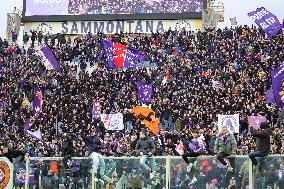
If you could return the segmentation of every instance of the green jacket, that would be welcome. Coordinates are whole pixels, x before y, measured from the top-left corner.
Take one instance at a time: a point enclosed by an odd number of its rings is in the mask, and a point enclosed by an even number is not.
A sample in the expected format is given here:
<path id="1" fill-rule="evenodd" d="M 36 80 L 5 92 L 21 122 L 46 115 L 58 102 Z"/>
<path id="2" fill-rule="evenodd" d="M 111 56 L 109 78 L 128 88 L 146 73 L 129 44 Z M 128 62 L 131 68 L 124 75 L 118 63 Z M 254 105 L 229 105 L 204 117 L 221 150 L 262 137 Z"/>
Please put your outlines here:
<path id="1" fill-rule="evenodd" d="M 226 141 L 225 142 L 223 136 L 220 136 L 216 138 L 215 145 L 215 150 L 214 148 L 215 153 L 219 153 L 224 152 L 231 155 L 236 155 L 237 147 L 236 141 L 234 136 L 231 134 L 230 133 L 227 137 Z"/>

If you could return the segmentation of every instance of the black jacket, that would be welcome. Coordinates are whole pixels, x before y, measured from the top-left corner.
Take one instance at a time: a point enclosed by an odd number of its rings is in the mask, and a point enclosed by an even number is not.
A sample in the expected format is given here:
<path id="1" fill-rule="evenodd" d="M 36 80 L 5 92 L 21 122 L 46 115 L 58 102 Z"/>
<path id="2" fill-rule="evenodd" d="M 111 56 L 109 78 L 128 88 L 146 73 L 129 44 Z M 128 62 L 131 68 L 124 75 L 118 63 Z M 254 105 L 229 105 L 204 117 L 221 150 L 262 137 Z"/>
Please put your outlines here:
<path id="1" fill-rule="evenodd" d="M 25 156 L 25 152 L 18 150 L 16 150 L 8 149 L 8 152 L 2 155 L 5 157 L 8 159 L 9 159 L 10 162 L 13 163 L 13 158 L 18 158 L 16 157 L 22 156 L 23 159 Z"/>
<path id="2" fill-rule="evenodd" d="M 257 137 L 257 150 L 258 150 L 264 153 L 269 154 L 270 150 L 270 134 L 269 123 L 265 122 L 263 124 L 262 122 L 260 126 L 261 130 L 256 130 L 253 128 L 251 128 L 251 132 L 253 136 Z"/>

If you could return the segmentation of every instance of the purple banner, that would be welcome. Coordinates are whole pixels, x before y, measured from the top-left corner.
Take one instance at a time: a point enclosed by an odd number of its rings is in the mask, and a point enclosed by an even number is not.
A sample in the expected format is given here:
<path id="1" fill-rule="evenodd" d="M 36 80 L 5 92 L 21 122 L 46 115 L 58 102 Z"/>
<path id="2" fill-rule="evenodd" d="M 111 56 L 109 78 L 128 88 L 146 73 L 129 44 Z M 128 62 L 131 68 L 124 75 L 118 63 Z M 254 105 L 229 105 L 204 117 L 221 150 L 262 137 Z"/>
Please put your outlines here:
<path id="1" fill-rule="evenodd" d="M 104 40 L 103 43 L 105 55 L 108 63 L 109 67 L 113 69 L 118 68 L 136 68 L 136 63 L 137 61 L 142 59 L 141 51 L 136 49 L 128 48 L 124 45 L 118 43 L 114 43 L 110 41 L 106 40 Z"/>
<path id="2" fill-rule="evenodd" d="M 44 60 L 45 67 L 47 67 L 47 69 L 53 69 L 57 71 L 60 71 L 60 67 L 57 60 L 56 59 L 53 53 L 50 48 L 46 45 L 44 45 L 41 49 L 41 51 L 45 59 Z"/>
<path id="3" fill-rule="evenodd" d="M 250 126 L 252 126 L 257 129 L 258 128 L 259 128 L 261 123 L 264 122 L 268 121 L 266 120 L 268 119 L 264 116 L 248 116 L 248 122 Z"/>
<path id="4" fill-rule="evenodd" d="M 138 85 L 138 102 L 150 102 L 152 94 L 152 87 L 153 83 L 148 84 L 144 84 L 139 82 Z"/>
<path id="5" fill-rule="evenodd" d="M 42 112 L 42 106 L 43 102 L 42 97 L 42 93 L 40 88 L 39 85 L 36 85 L 34 92 L 33 108 L 33 114 L 36 115 L 38 113 Z"/>
<path id="6" fill-rule="evenodd" d="M 100 103 L 98 102 L 93 102 L 92 114 L 92 118 L 94 119 L 98 119 L 100 117 L 101 111 Z"/>
<path id="7" fill-rule="evenodd" d="M 253 12 L 248 13 L 248 16 L 262 29 L 265 33 L 271 37 L 277 34 L 282 28 L 282 26 L 278 19 L 275 15 L 268 11 L 263 7 L 259 8 L 257 8 L 256 11 L 251 11 Z"/>
<path id="8" fill-rule="evenodd" d="M 26 0 L 26 9 L 25 16 L 40 16 L 59 15 L 68 15 L 68 10 L 69 0 Z"/>
<path id="9" fill-rule="evenodd" d="M 281 66 L 271 71 L 272 86 L 273 88 L 274 96 L 276 103 L 279 108 L 284 108 L 284 74 L 284 65 Z"/>

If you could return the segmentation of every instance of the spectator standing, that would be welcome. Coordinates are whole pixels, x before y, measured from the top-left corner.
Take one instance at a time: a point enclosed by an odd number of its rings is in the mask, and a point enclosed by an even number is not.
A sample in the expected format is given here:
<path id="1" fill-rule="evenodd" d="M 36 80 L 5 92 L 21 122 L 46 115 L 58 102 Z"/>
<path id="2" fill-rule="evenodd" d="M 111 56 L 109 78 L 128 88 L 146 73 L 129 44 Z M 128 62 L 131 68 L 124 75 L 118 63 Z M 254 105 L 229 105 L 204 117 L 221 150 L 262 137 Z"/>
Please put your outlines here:
<path id="1" fill-rule="evenodd" d="M 150 173 L 150 179 L 154 178 L 155 172 L 155 161 L 154 159 L 150 159 L 151 163 L 152 169 L 146 164 L 147 161 L 149 157 L 150 157 L 154 154 L 155 150 L 154 142 L 148 137 L 146 137 L 146 135 L 144 131 L 140 132 L 140 138 L 137 142 L 135 150 L 141 157 L 140 160 L 140 164 L 142 167 L 143 168 Z"/>
<path id="2" fill-rule="evenodd" d="M 31 47 L 34 48 L 34 43 L 37 37 L 37 32 L 34 30 L 30 30 L 31 34 L 31 37 L 32 43 Z"/>
<path id="3" fill-rule="evenodd" d="M 43 36 L 42 31 L 39 31 L 38 36 L 38 44 L 41 45 L 42 43 Z"/>
<path id="4" fill-rule="evenodd" d="M 24 45 L 28 45 L 27 44 L 29 40 L 29 37 L 26 31 L 25 34 L 23 36 L 23 41 Z"/>

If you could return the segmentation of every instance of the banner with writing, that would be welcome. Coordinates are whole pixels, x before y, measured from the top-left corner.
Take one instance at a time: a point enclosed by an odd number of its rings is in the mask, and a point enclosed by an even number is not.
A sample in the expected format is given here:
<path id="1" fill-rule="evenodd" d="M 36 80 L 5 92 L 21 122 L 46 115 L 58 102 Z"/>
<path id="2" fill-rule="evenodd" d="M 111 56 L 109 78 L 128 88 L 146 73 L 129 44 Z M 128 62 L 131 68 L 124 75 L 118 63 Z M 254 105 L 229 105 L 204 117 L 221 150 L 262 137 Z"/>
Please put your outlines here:
<path id="1" fill-rule="evenodd" d="M 248 13 L 248 16 L 264 31 L 267 35 L 271 36 L 271 37 L 275 35 L 281 30 L 282 30 L 282 26 L 280 22 L 276 16 L 267 10 L 263 7 L 259 8 L 257 8 L 256 11 L 251 11 L 253 12 Z"/>
<path id="2" fill-rule="evenodd" d="M 109 130 L 122 130 L 124 129 L 123 118 L 123 114 L 121 113 L 118 113 L 114 114 L 101 114 L 100 117 L 102 121 L 103 122 L 106 129 Z"/>
<path id="3" fill-rule="evenodd" d="M 100 103 L 98 102 L 93 102 L 92 113 L 92 118 L 94 119 L 98 119 L 100 117 L 101 111 Z"/>
<path id="4" fill-rule="evenodd" d="M 103 44 L 106 57 L 109 67 L 113 69 L 118 68 L 136 68 L 136 62 L 142 58 L 141 53 L 141 51 L 130 48 L 128 48 L 124 45 L 119 43 L 114 43 L 110 41 L 104 39 Z"/>
<path id="5" fill-rule="evenodd" d="M 193 31 L 202 29 L 202 19 L 187 19 L 185 20 L 132 20 L 110 21 L 77 21 L 55 22 L 29 22 L 25 23 L 24 30 L 28 32 L 32 29 L 43 32 L 43 34 L 55 34 L 60 33 L 77 35 L 86 34 L 90 32 L 94 34 L 101 32 L 107 34 L 113 34 L 122 32 L 125 33 L 149 33 L 157 31 L 160 32 L 165 32 L 170 28 L 174 30 L 180 31 L 184 27 L 187 31 L 191 30 Z"/>
<path id="6" fill-rule="evenodd" d="M 218 129 L 219 133 L 221 131 L 223 126 L 227 126 L 228 131 L 233 134 L 235 133 L 239 133 L 239 114 L 227 115 L 220 115 L 219 113 L 218 118 Z"/>

